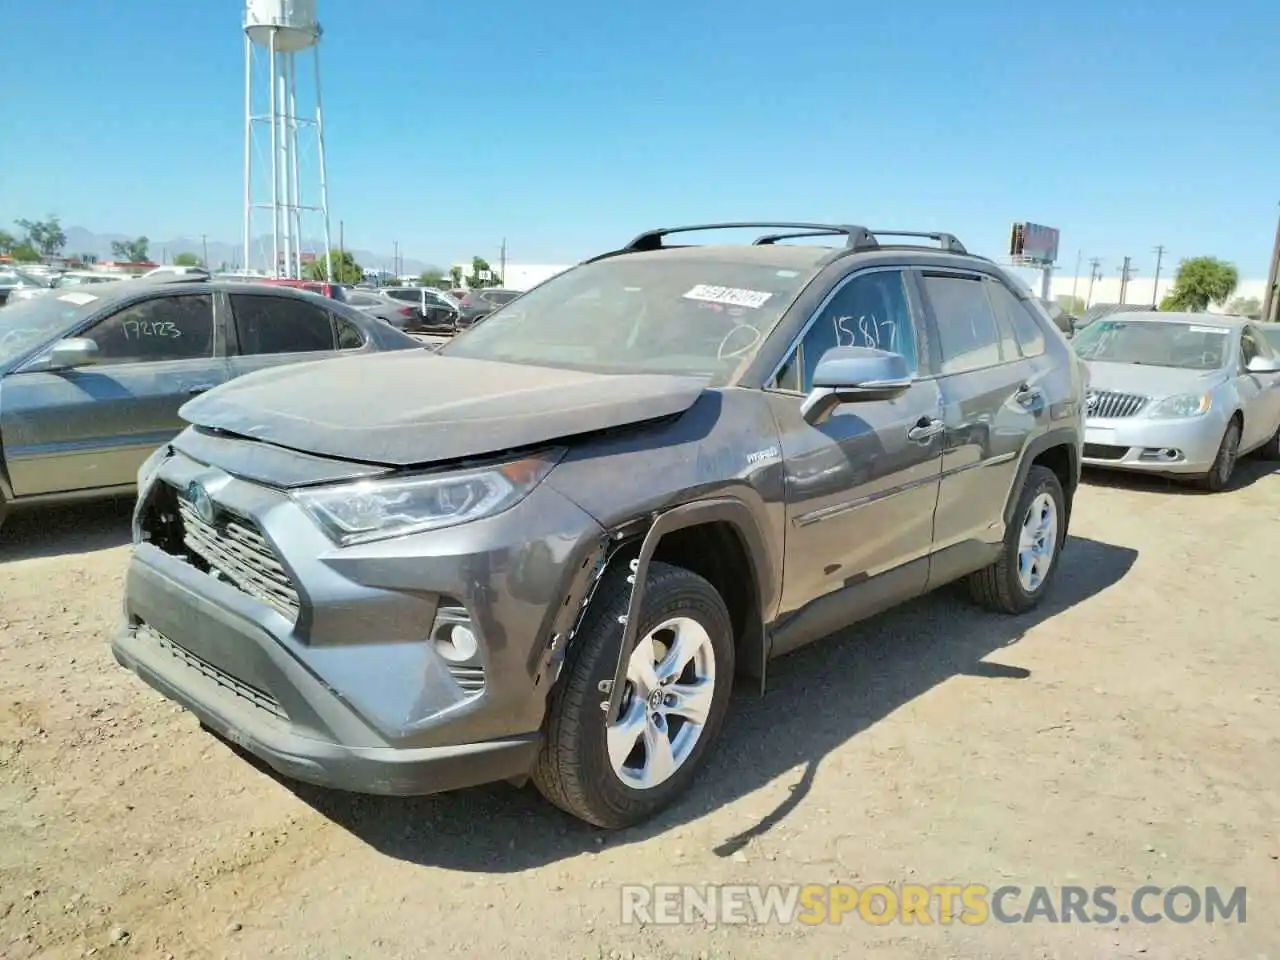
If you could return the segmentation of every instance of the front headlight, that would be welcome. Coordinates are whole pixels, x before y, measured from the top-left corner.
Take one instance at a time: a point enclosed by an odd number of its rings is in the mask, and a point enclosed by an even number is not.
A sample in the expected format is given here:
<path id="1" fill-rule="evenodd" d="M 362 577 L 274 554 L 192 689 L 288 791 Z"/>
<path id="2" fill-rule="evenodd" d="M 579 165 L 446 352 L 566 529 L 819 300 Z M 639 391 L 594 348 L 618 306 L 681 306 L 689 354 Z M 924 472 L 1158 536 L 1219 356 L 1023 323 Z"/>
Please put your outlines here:
<path id="1" fill-rule="evenodd" d="M 555 450 L 531 457 L 473 469 L 424 474 L 296 490 L 292 496 L 336 544 L 344 546 L 443 528 L 486 518 L 514 506 L 535 488 L 561 459 L 565 451 Z"/>
<path id="2" fill-rule="evenodd" d="M 1173 396 L 1160 401 L 1151 408 L 1149 416 L 1157 418 L 1185 418 L 1203 415 L 1211 408 L 1211 393 L 1189 394 Z"/>

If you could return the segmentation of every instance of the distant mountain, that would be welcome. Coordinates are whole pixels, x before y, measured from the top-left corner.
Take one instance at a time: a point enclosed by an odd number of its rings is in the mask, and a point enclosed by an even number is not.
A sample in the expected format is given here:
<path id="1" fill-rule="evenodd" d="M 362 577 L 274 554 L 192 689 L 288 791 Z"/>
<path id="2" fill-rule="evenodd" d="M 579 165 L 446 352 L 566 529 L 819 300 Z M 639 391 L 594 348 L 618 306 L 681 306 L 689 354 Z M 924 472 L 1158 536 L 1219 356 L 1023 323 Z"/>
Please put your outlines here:
<path id="1" fill-rule="evenodd" d="M 112 243 L 133 240 L 134 236 L 112 233 L 98 234 L 80 227 L 64 227 L 67 239 L 64 251 L 67 256 L 89 254 L 103 260 L 112 259 Z M 171 262 L 179 253 L 190 253 L 202 258 L 204 254 L 201 238 L 180 237 L 173 239 L 151 239 L 149 243 L 149 257 L 156 262 Z M 241 265 L 241 244 L 222 242 L 211 238 L 206 241 L 210 266 L 216 269 L 223 265 Z M 391 268 L 393 256 L 365 250 L 350 250 L 355 260 L 365 268 Z M 270 260 L 272 240 L 269 235 L 258 237 L 253 243 L 253 266 L 263 269 Z M 401 263 L 404 274 L 417 274 L 432 266 L 447 270 L 447 265 L 434 264 L 403 257 Z M 323 242 L 318 240 L 304 241 L 303 250 L 323 253 Z M 336 235 L 332 240 L 336 248 L 337 242 Z"/>

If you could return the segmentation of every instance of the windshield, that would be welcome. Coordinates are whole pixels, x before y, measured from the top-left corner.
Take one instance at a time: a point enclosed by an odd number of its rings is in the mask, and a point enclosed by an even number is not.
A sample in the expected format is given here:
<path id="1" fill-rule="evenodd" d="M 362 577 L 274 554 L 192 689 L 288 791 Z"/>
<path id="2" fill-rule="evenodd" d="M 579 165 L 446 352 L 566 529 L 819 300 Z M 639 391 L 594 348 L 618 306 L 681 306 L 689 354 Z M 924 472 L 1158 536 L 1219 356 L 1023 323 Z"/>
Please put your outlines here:
<path id="1" fill-rule="evenodd" d="M 778 269 L 770 264 L 691 259 L 642 258 L 622 256 L 580 266 L 556 277 L 520 296 L 450 342 L 438 352 L 442 355 L 569 368 L 598 373 L 660 373 L 706 375 L 718 386 L 727 383 L 749 362 L 790 303 L 813 275 L 812 271 Z"/>
<path id="2" fill-rule="evenodd" d="M 0 365 L 6 364 L 47 340 L 53 339 L 85 317 L 93 310 L 100 298 L 87 292 L 71 291 L 63 294 L 47 296 L 10 303 L 0 310 Z"/>
<path id="3" fill-rule="evenodd" d="M 2 269 L 0 272 L 0 284 L 11 285 L 20 284 L 36 286 L 47 286 L 47 283 L 37 279 L 33 276 L 22 271 L 11 269 Z"/>
<path id="4" fill-rule="evenodd" d="M 1150 365 L 1199 370 L 1217 369 L 1225 364 L 1230 346 L 1230 328 L 1208 324 L 1202 325 L 1177 321 L 1129 321 L 1104 318 L 1081 330 L 1071 342 L 1075 350 L 1083 360 Z"/>

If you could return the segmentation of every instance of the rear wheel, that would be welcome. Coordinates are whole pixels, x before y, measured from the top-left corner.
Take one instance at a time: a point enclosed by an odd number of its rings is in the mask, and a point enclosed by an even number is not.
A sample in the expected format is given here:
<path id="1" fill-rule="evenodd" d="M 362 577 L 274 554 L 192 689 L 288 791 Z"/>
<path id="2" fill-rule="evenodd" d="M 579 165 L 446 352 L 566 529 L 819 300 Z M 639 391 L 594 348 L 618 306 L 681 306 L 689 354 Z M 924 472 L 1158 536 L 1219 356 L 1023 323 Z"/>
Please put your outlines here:
<path id="1" fill-rule="evenodd" d="M 997 561 L 970 576 L 967 582 L 971 597 L 979 604 L 995 611 L 1013 614 L 1022 613 L 1038 605 L 1056 572 L 1058 556 L 1065 537 L 1065 497 L 1058 476 L 1046 466 L 1031 465 L 1014 513 L 1014 522 L 1008 526 L 1001 555 Z"/>
<path id="2" fill-rule="evenodd" d="M 626 614 L 631 588 L 623 574 L 612 571 L 568 652 L 565 673 L 551 697 L 543 747 L 533 775 L 534 784 L 548 800 L 578 818 L 603 828 L 618 829 L 644 821 L 674 801 L 692 783 L 720 732 L 727 711 L 734 671 L 733 627 L 723 600 L 707 580 L 685 569 L 661 563 L 650 564 L 636 647 L 628 662 L 622 708 L 617 723 L 606 724 L 601 706 L 609 697 L 600 687 L 612 678 L 623 629 L 618 619 Z"/>
<path id="3" fill-rule="evenodd" d="M 1213 465 L 1207 473 L 1199 479 L 1200 485 L 1209 492 L 1220 492 L 1226 489 L 1230 482 L 1238 459 L 1241 436 L 1241 421 L 1237 418 L 1233 418 L 1226 429 Z"/>

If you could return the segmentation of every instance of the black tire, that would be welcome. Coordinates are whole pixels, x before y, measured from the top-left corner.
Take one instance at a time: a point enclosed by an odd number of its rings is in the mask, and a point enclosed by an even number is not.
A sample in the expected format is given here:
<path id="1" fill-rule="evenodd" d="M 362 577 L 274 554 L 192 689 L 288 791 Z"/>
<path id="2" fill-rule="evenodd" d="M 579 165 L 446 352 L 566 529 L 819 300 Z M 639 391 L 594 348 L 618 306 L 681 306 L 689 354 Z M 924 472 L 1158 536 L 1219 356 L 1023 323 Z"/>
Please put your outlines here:
<path id="1" fill-rule="evenodd" d="M 1057 475 L 1046 466 L 1032 465 L 1027 475 L 1013 515 L 1013 521 L 1008 526 L 1000 557 L 994 563 L 970 576 L 967 582 L 971 598 L 980 605 L 994 611 L 1010 614 L 1024 613 L 1039 604 L 1056 575 L 1066 534 L 1065 495 Z M 1045 492 L 1053 499 L 1057 517 L 1054 549 L 1049 561 L 1050 567 L 1034 590 L 1028 591 L 1019 580 L 1019 543 L 1023 522 L 1036 498 Z"/>
<path id="2" fill-rule="evenodd" d="M 1221 492 L 1229 486 L 1238 459 L 1242 425 L 1238 418 L 1233 417 L 1227 427 L 1212 466 L 1208 472 L 1198 479 L 1199 485 L 1209 492 Z"/>
<path id="3" fill-rule="evenodd" d="M 601 702 L 608 698 L 599 688 L 601 681 L 612 679 L 622 635 L 619 618 L 625 615 L 631 591 L 624 570 L 609 571 L 566 655 L 565 670 L 550 697 L 543 744 L 533 775 L 533 782 L 546 799 L 573 816 L 605 829 L 620 829 L 644 821 L 672 803 L 694 780 L 718 737 L 729 703 L 734 671 L 734 639 L 731 619 L 721 596 L 707 580 L 680 567 L 656 562 L 650 564 L 637 638 L 644 636 L 674 614 L 695 619 L 707 632 L 714 650 L 716 681 L 706 725 L 688 758 L 671 778 L 647 791 L 633 788 L 618 777 L 609 761 Z"/>

